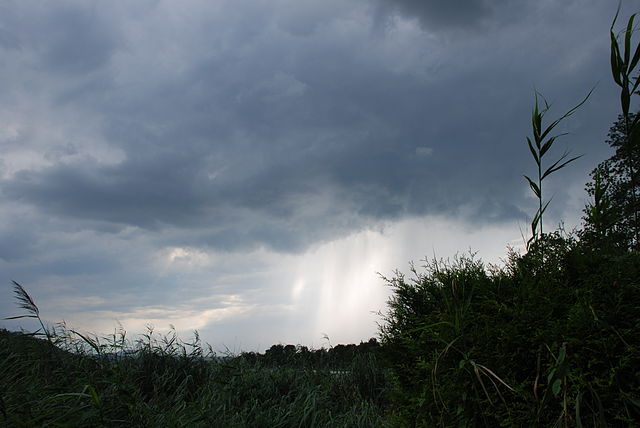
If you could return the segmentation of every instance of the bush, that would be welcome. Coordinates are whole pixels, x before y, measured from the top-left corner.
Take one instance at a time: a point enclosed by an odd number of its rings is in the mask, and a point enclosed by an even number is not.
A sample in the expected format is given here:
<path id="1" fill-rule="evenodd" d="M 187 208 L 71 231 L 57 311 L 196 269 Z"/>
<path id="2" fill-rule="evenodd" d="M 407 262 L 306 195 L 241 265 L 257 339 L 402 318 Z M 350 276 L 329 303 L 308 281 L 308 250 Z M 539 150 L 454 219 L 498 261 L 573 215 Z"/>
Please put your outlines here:
<path id="1" fill-rule="evenodd" d="M 398 424 L 404 426 L 581 426 L 628 425 L 640 418 L 640 333 L 636 327 L 640 315 L 640 291 L 638 281 L 640 255 L 636 253 L 612 256 L 590 250 L 572 237 L 557 232 L 543 237 L 532 245 L 525 256 L 511 252 L 504 268 L 487 268 L 472 255 L 459 257 L 452 262 L 427 262 L 422 273 L 412 267 L 413 279 L 398 273 L 386 280 L 393 291 L 381 333 L 384 354 L 397 379 L 395 395 L 400 407 Z"/>

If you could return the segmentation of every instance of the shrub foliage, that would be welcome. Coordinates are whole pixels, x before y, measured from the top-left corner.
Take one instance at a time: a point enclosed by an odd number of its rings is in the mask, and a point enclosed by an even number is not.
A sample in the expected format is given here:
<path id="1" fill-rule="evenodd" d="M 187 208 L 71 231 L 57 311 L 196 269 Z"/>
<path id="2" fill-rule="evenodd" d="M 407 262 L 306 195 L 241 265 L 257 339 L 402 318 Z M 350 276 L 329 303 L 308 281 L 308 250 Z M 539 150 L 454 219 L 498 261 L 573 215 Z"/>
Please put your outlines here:
<path id="1" fill-rule="evenodd" d="M 525 256 L 511 253 L 505 268 L 487 268 L 471 255 L 459 257 L 452 262 L 428 262 L 422 272 L 413 269 L 412 279 L 400 274 L 386 280 L 393 291 L 389 312 L 381 329 L 385 355 L 397 378 L 396 398 L 401 405 L 398 424 L 412 426 L 624 426 L 640 420 L 640 331 L 636 328 L 640 314 L 640 292 L 637 278 L 640 271 L 640 256 L 636 253 L 611 256 L 585 248 L 572 237 L 556 232 L 539 239 Z"/>

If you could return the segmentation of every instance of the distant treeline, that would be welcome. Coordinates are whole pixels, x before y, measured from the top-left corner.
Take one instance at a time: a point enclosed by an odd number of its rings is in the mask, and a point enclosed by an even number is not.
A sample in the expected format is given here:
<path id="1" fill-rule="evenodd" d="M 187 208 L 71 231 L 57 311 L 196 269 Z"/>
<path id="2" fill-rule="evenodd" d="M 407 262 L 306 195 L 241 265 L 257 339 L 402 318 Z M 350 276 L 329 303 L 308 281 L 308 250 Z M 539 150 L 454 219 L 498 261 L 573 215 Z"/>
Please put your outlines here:
<path id="1" fill-rule="evenodd" d="M 271 365 L 295 367 L 302 367 L 306 366 L 317 367 L 329 367 L 338 369 L 348 367 L 358 355 L 375 353 L 379 352 L 380 344 L 376 338 L 371 338 L 366 342 L 361 342 L 357 345 L 353 344 L 339 344 L 328 348 L 310 349 L 305 346 L 288 344 L 288 345 L 277 344 L 272 346 L 263 353 L 247 352 L 241 354 L 238 358 L 244 359 L 253 363 L 261 363 L 265 365 Z"/>

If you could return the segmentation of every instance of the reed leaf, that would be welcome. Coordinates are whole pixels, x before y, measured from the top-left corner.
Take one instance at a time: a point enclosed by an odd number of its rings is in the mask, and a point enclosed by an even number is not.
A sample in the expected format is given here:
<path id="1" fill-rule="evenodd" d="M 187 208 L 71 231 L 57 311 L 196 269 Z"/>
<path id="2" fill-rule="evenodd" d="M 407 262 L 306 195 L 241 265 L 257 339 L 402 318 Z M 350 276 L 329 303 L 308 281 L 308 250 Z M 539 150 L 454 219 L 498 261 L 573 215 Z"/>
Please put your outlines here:
<path id="1" fill-rule="evenodd" d="M 527 137 L 527 140 L 530 151 L 537 165 L 541 164 L 540 163 L 540 159 L 538 154 L 534 148 L 529 137 Z"/>
<path id="2" fill-rule="evenodd" d="M 625 70 L 624 68 L 625 73 L 632 71 L 629 61 L 630 59 L 631 43 L 631 39 L 633 31 L 633 22 L 636 15 L 634 14 L 630 16 L 628 21 L 627 26 L 625 33 L 625 47 L 624 58 Z"/>
<path id="3" fill-rule="evenodd" d="M 53 344 L 49 330 L 45 326 L 40 316 L 39 309 L 33 300 L 22 286 L 17 281 L 12 281 L 14 288 L 14 294 L 20 308 L 25 309 L 28 313 L 28 314 L 4 318 L 7 320 L 25 318 L 33 318 L 37 319 L 41 327 L 43 333 L 51 344 Z M 39 330 L 33 334 L 38 334 L 40 330 Z"/>
<path id="4" fill-rule="evenodd" d="M 542 176 L 542 179 L 546 178 L 546 177 L 554 172 L 559 170 L 561 169 L 570 163 L 582 157 L 582 155 L 577 156 L 570 159 L 558 165 L 558 163 L 565 159 L 568 154 L 566 152 L 563 156 L 550 167 L 546 170 Z"/>
<path id="5" fill-rule="evenodd" d="M 36 304 L 20 284 L 15 281 L 12 281 L 14 285 L 14 291 L 15 297 L 19 304 L 19 307 L 26 310 L 33 315 L 29 317 L 39 317 L 39 310 Z"/>
<path id="6" fill-rule="evenodd" d="M 542 221 L 544 210 L 548 204 L 544 205 L 542 183 L 545 178 L 581 157 L 582 156 L 578 156 L 565 161 L 568 155 L 566 152 L 557 160 L 544 170 L 542 169 L 543 158 L 549 151 L 558 138 L 567 134 L 565 133 L 549 136 L 559 123 L 573 114 L 585 103 L 594 91 L 594 86 L 581 101 L 547 126 L 542 130 L 544 117 L 550 108 L 550 105 L 543 95 L 535 90 L 534 104 L 532 115 L 532 125 L 533 139 L 526 137 L 528 147 L 537 166 L 537 181 L 524 174 L 524 176 L 538 201 L 538 209 L 531 223 L 532 235 L 532 239 L 528 239 L 527 246 L 539 237 L 543 235 L 543 225 Z M 544 103 L 544 107 L 540 108 L 540 98 Z"/>
<path id="7" fill-rule="evenodd" d="M 529 182 L 530 187 L 533 191 L 535 195 L 539 198 L 541 197 L 541 194 L 539 186 L 529 177 L 525 175 L 524 174 L 524 178 Z"/>

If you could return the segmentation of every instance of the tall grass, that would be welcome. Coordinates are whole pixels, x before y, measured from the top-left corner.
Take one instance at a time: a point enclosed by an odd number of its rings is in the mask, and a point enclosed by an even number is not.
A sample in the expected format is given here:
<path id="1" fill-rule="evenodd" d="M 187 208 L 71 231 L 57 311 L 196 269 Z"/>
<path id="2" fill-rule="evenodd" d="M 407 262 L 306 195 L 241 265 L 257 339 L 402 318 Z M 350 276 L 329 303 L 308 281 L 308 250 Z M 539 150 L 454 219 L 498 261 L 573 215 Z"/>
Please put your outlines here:
<path id="1" fill-rule="evenodd" d="M 619 14 L 621 5 L 620 1 L 610 29 L 611 49 L 611 70 L 614 81 L 621 89 L 620 98 L 624 128 L 624 138 L 622 150 L 630 153 L 640 142 L 640 114 L 633 115 L 630 111 L 631 97 L 640 88 L 640 76 L 633 77 L 640 60 L 640 42 L 634 47 L 632 41 L 633 33 L 638 30 L 633 26 L 636 14 L 632 14 L 628 19 L 626 27 L 622 32 L 622 45 L 614 30 Z M 633 161 L 633 157 L 627 155 L 627 168 L 632 190 L 631 195 L 631 208 L 633 213 L 632 232 L 632 248 L 640 251 L 640 222 L 638 218 L 637 199 L 636 191 L 638 176 L 638 165 Z"/>
<path id="2" fill-rule="evenodd" d="M 565 151 L 558 159 L 549 166 L 543 166 L 543 159 L 552 148 L 557 139 L 565 134 L 561 134 L 551 135 L 551 133 L 562 121 L 575 113 L 587 100 L 593 91 L 593 88 L 582 101 L 545 127 L 543 127 L 543 118 L 550 108 L 550 106 L 546 99 L 536 91 L 534 106 L 531 120 L 532 124 L 533 142 L 528 136 L 526 139 L 531 154 L 536 164 L 536 170 L 537 174 L 534 180 L 525 174 L 524 176 L 538 201 L 538 208 L 531 222 L 531 229 L 532 235 L 527 244 L 528 247 L 531 243 L 543 236 L 543 216 L 551 200 L 545 202 L 543 195 L 543 181 L 552 174 L 567 166 L 582 156 L 577 156 L 567 159 L 569 153 Z M 539 99 L 542 99 L 544 106 L 541 108 L 539 104 Z"/>
<path id="3" fill-rule="evenodd" d="M 337 368 L 329 364 L 284 366 L 242 356 L 218 355 L 195 334 L 191 340 L 183 342 L 173 330 L 160 336 L 149 326 L 148 331 L 136 340 L 129 340 L 121 326 L 111 335 L 103 337 L 81 333 L 61 324 L 47 328 L 43 322 L 41 328 L 44 339 L 38 339 L 31 335 L 0 330 L 0 425 L 21 427 L 44 426 L 69 426 L 212 427 L 386 427 L 390 404 L 386 393 L 390 375 L 381 366 L 374 352 L 358 354 L 335 374 Z M 37 308 L 22 286 L 15 283 L 15 290 L 28 315 L 38 315 Z"/>

